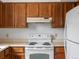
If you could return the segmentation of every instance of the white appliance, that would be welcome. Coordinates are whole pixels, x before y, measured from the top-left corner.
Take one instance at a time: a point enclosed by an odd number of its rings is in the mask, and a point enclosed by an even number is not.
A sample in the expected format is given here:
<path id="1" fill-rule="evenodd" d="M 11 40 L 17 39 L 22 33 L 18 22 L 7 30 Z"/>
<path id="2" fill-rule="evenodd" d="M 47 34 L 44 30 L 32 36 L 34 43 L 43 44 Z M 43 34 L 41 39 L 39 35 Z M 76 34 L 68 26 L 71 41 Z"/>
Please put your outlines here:
<path id="1" fill-rule="evenodd" d="M 39 31 L 42 32 L 40 31 L 51 29 L 53 27 L 51 26 L 52 18 L 51 17 L 47 18 L 41 17 L 29 17 L 27 18 L 28 28 L 32 30 L 33 28 L 33 30 L 37 30 L 39 33 Z"/>
<path id="2" fill-rule="evenodd" d="M 41 17 L 27 17 L 27 23 L 29 23 L 33 22 L 31 23 L 35 22 L 39 23 L 40 22 L 44 22 L 42 23 L 47 22 L 52 22 L 52 18 L 51 17 L 47 18 Z"/>
<path id="3" fill-rule="evenodd" d="M 51 41 L 51 35 L 47 34 L 31 34 L 30 36 L 29 34 L 28 43 L 25 49 L 25 59 L 54 59 L 54 47 Z"/>
<path id="4" fill-rule="evenodd" d="M 66 55 L 65 53 L 66 59 L 79 59 L 79 6 L 76 7 L 72 9 L 68 12 L 67 12 L 66 16 L 65 29 L 65 51 Z"/>

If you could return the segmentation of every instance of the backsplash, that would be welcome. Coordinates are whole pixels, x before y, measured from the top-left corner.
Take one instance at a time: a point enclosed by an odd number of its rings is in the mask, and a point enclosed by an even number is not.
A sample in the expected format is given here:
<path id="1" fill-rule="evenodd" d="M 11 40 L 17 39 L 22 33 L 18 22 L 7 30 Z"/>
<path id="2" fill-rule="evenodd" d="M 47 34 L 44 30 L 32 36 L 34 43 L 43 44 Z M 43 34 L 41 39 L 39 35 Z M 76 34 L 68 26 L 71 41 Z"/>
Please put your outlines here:
<path id="1" fill-rule="evenodd" d="M 8 42 L 27 42 L 28 35 L 33 34 L 39 34 L 37 33 L 41 34 L 43 33 L 44 34 L 50 34 L 55 36 L 55 39 L 64 39 L 63 32 L 64 34 L 63 29 L 64 28 L 53 28 L 51 27 L 51 23 L 49 22 L 44 22 L 42 23 L 28 23 L 28 28 L 4 28 L 6 29 L 2 28 L 0 30 L 0 38 L 1 38 L 0 42 L 5 42 L 3 41 Z"/>
<path id="2" fill-rule="evenodd" d="M 0 38 L 3 38 L 3 39 L 0 39 L 0 42 L 2 42 L 2 41 L 8 41 L 9 40 L 9 41 L 12 41 L 13 42 L 13 41 L 15 42 L 15 41 L 18 42 L 19 41 L 19 42 L 24 42 L 27 41 L 27 36 L 28 34 L 35 34 L 35 33 L 48 33 L 48 34 L 51 34 L 56 36 L 56 39 L 64 39 L 64 37 L 63 34 L 65 33 L 63 32 L 64 29 L 63 28 L 53 28 L 53 29 L 46 29 L 46 30 L 43 30 L 43 29 L 41 31 L 38 31 L 38 30 L 33 30 L 33 29 L 25 29 L 25 28 L 15 28 L 14 30 L 13 28 L 5 28 L 5 29 L 2 28 L 0 29 Z M 8 40 L 6 40 L 6 37 Z M 2 40 L 5 39 L 5 40 Z"/>

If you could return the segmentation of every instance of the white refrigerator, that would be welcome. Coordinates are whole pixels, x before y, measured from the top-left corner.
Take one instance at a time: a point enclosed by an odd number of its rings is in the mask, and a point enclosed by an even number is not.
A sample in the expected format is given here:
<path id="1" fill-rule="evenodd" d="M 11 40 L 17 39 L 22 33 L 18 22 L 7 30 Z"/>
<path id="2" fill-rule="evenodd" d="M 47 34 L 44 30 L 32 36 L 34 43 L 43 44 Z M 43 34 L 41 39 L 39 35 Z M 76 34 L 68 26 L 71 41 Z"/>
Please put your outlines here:
<path id="1" fill-rule="evenodd" d="M 64 39 L 65 47 L 65 56 L 66 58 L 64 59 L 79 59 L 79 6 L 76 7 L 67 12 L 66 15 L 65 27 L 64 31 L 65 33 L 64 37 L 65 35 L 65 41 Z"/>

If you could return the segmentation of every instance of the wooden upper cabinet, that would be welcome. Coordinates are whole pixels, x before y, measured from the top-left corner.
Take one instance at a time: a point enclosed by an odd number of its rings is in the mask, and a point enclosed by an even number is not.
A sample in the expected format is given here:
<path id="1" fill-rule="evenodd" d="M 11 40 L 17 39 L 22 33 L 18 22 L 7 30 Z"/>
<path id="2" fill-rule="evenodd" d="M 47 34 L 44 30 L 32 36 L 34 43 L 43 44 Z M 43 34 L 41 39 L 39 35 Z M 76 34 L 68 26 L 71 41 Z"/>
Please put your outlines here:
<path id="1" fill-rule="evenodd" d="M 2 3 L 0 1 L 0 27 L 2 27 Z"/>
<path id="2" fill-rule="evenodd" d="M 2 19 L 3 19 L 2 22 L 3 26 L 2 24 L 2 28 L 13 28 L 14 26 L 14 25 L 13 12 L 13 4 L 7 3 L 3 3 L 2 8 L 2 12 L 3 10 L 2 15 L 3 16 Z"/>
<path id="3" fill-rule="evenodd" d="M 27 17 L 38 17 L 38 3 L 27 3 Z"/>
<path id="4" fill-rule="evenodd" d="M 51 3 L 39 3 L 39 17 L 51 17 Z"/>
<path id="5" fill-rule="evenodd" d="M 63 11 L 63 22 L 65 25 L 66 14 L 68 11 L 75 7 L 75 3 L 74 2 L 70 3 L 72 2 L 66 2 L 68 3 L 64 3 L 63 8 L 64 6 Z"/>
<path id="6" fill-rule="evenodd" d="M 78 6 L 79 4 L 79 2 L 77 2 L 76 1 L 75 6 Z"/>
<path id="7" fill-rule="evenodd" d="M 17 3 L 16 5 L 15 3 L 13 9 L 14 7 L 14 12 L 13 10 L 14 14 L 14 18 L 15 24 L 15 28 L 23 28 L 27 27 L 26 20 L 26 4 L 21 4 Z"/>
<path id="8" fill-rule="evenodd" d="M 25 10 L 26 12 L 26 4 L 16 3 L 18 4 L 14 3 L 3 3 L 2 6 L 2 16 L 5 16 L 3 17 L 2 18 L 2 22 L 1 20 L 2 24 L 2 27 L 0 28 L 26 28 L 27 26 L 26 17 L 25 13 L 26 14 Z"/>
<path id="9" fill-rule="evenodd" d="M 61 3 L 52 3 L 52 7 L 51 12 L 52 10 L 51 14 L 52 12 L 52 27 L 57 28 L 62 28 L 63 26 L 63 17 L 62 19 L 63 11 L 63 4 Z"/>
<path id="10" fill-rule="evenodd" d="M 28 4 L 22 3 L 0 3 L 0 28 L 26 28 L 27 26 L 27 17 L 52 17 L 52 27 L 55 28 L 63 28 L 64 26 L 65 17 L 67 12 L 75 6 L 75 3 L 74 5 L 75 2 L 65 2 L 63 3 L 59 2 L 55 2 L 53 3 L 26 3 Z M 79 3 L 76 3 L 77 6 Z"/>
<path id="11" fill-rule="evenodd" d="M 75 7 L 75 3 L 74 2 L 70 3 L 72 2 L 66 2 L 68 3 L 64 3 L 64 13 L 66 13 L 74 7 Z"/>
<path id="12" fill-rule="evenodd" d="M 75 7 L 75 6 L 74 2 L 69 2 L 65 3 L 52 3 L 52 27 L 57 28 L 63 28 L 65 23 L 65 17 L 67 12 L 74 7 Z"/>
<path id="13" fill-rule="evenodd" d="M 51 15 L 51 4 L 49 3 L 27 3 L 27 17 L 50 17 Z"/>

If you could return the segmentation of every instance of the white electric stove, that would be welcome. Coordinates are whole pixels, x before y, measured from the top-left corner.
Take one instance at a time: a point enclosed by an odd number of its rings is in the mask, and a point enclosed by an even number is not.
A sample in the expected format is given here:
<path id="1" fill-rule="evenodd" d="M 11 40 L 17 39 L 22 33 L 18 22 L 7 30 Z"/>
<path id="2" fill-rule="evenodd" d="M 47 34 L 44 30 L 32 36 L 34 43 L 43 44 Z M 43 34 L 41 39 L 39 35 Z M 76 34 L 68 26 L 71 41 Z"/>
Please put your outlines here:
<path id="1" fill-rule="evenodd" d="M 49 34 L 31 34 L 28 40 L 28 44 L 26 45 L 25 52 L 25 59 L 54 59 L 54 47 L 52 41 L 52 36 Z"/>

